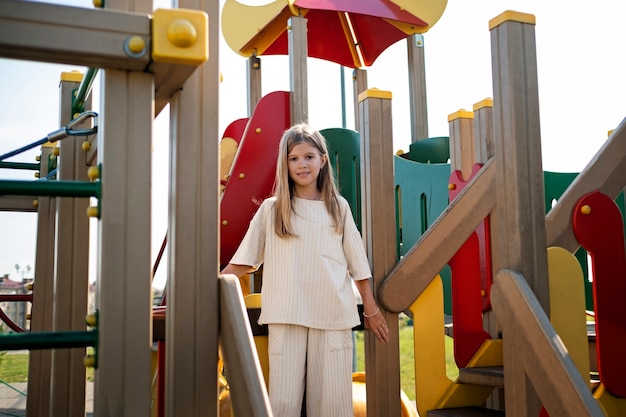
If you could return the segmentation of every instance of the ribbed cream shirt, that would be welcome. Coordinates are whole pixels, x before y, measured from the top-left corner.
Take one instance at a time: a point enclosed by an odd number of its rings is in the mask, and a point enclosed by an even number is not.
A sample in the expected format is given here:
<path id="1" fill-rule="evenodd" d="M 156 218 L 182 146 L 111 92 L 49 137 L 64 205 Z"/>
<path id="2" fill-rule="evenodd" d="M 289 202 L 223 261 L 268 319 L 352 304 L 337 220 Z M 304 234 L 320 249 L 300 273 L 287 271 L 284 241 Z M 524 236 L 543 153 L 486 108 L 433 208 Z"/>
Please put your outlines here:
<path id="1" fill-rule="evenodd" d="M 361 280 L 371 277 L 371 272 L 361 236 L 355 224 L 347 201 L 339 195 L 339 205 L 344 224 L 343 234 L 336 233 L 332 219 L 327 210 L 324 201 L 307 200 L 294 197 L 291 224 L 296 237 L 280 238 L 274 231 L 274 205 L 276 200 L 273 196 L 264 201 L 253 218 L 246 234 L 230 263 L 241 265 L 250 265 L 257 268 L 263 263 L 262 306 L 259 324 L 277 323 L 302 325 L 307 327 L 330 330 L 348 329 L 360 324 L 351 280 Z"/>

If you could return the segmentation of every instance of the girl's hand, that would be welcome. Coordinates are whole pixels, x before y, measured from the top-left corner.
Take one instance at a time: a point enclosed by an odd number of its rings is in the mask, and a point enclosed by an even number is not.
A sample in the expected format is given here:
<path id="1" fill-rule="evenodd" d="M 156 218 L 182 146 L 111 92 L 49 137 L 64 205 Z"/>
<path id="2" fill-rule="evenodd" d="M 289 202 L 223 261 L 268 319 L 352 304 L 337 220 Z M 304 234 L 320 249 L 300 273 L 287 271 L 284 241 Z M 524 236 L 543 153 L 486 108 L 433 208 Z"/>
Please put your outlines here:
<path id="1" fill-rule="evenodd" d="M 365 327 L 372 331 L 376 337 L 379 342 L 389 342 L 389 329 L 385 319 L 384 315 L 378 308 L 376 313 L 369 317 L 364 317 L 365 323 Z"/>

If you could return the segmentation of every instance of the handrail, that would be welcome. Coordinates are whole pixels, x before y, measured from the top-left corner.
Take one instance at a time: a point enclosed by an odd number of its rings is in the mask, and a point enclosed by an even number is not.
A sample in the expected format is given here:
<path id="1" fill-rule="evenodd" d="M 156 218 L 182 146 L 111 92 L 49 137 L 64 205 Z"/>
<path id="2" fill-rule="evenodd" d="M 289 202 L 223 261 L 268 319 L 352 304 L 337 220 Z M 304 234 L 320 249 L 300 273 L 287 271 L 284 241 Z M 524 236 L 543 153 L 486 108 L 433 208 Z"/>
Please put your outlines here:
<path id="1" fill-rule="evenodd" d="M 387 310 L 394 312 L 401 312 L 407 310 L 414 301 L 424 290 L 480 224 L 490 213 L 496 205 L 495 180 L 495 162 L 492 158 L 483 167 L 474 178 L 440 216 L 406 255 L 398 263 L 383 282 L 378 293 L 380 301 Z"/>
<path id="2" fill-rule="evenodd" d="M 518 271 L 502 270 L 495 277 L 491 294 L 492 306 L 503 329 L 504 369 L 507 380 L 506 386 L 513 391 L 517 384 L 527 384 L 524 380 L 528 377 L 545 408 L 551 416 L 586 416 L 603 417 L 604 413 L 577 369 L 568 352 L 523 276 Z M 524 404 L 526 399 L 521 397 L 513 400 Z"/>
<path id="3" fill-rule="evenodd" d="M 563 247 L 573 253 L 578 249 L 579 244 L 572 231 L 571 222 L 572 211 L 579 199 L 586 193 L 597 190 L 615 199 L 626 186 L 626 149 L 626 118 L 625 118 L 579 175 L 575 179 L 565 192 L 546 216 L 546 225 L 547 245 Z"/>
<path id="4" fill-rule="evenodd" d="M 220 341 L 224 358 L 225 367 L 228 371 L 228 378 L 231 394 L 234 414 L 239 416 L 262 417 L 271 417 L 272 413 L 270 408 L 268 395 L 247 314 L 239 281 L 235 275 L 224 275 L 219 277 L 220 310 Z"/>
<path id="5" fill-rule="evenodd" d="M 76 95 L 72 101 L 72 116 L 78 113 L 84 112 L 84 104 L 87 98 L 92 90 L 92 86 L 98 71 L 98 68 L 88 68 L 88 69 L 79 86 Z"/>

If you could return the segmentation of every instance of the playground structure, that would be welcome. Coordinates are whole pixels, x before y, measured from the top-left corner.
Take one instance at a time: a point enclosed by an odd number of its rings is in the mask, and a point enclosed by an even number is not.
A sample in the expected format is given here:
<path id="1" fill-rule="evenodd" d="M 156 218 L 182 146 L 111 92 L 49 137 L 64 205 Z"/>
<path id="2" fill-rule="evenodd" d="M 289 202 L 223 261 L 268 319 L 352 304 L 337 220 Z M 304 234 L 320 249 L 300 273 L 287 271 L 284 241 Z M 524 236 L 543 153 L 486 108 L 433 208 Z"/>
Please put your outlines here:
<path id="1" fill-rule="evenodd" d="M 391 153 L 391 93 L 359 87 L 360 185 L 360 224 L 374 273 L 374 286 L 392 330 L 397 335 L 397 313 L 410 310 L 415 322 L 416 402 L 421 415 L 454 415 L 450 408 L 467 407 L 478 415 L 537 416 L 543 405 L 549 415 L 616 416 L 624 414 L 623 366 L 618 357 L 624 345 L 623 312 L 614 302 L 623 299 L 626 273 L 623 218 L 611 203 L 623 192 L 626 158 L 624 122 L 613 132 L 602 149 L 547 211 L 541 158 L 534 45 L 534 17 L 508 11 L 490 22 L 493 50 L 494 100 L 477 103 L 473 113 L 461 111 L 449 116 L 450 130 L 449 205 L 413 216 L 408 196 L 414 194 L 426 201 L 440 199 L 432 194 L 408 193 L 413 179 L 398 172 L 425 168 Z M 84 332 L 82 302 L 76 294 L 66 306 L 50 302 L 52 292 L 65 285 L 78 295 L 85 283 L 84 266 L 84 231 L 86 196 L 98 195 L 99 235 L 98 308 L 97 328 L 96 415 L 149 415 L 151 399 L 151 335 L 149 227 L 149 169 L 134 164 L 150 153 L 151 121 L 166 101 L 171 105 L 172 148 L 167 301 L 164 415 L 216 415 L 218 404 L 218 379 L 206 378 L 217 370 L 219 335 L 235 415 L 271 415 L 237 280 L 218 276 L 219 229 L 234 224 L 219 210 L 216 118 L 217 62 L 157 62 L 149 72 L 140 72 L 148 63 L 147 57 L 120 57 L 112 61 L 104 51 L 86 57 L 64 49 L 56 38 L 26 37 L 32 44 L 10 48 L 5 21 L 36 35 L 36 28 L 69 13 L 79 14 L 71 22 L 100 22 L 101 26 L 118 28 L 118 37 L 124 41 L 136 24 L 143 39 L 150 39 L 147 15 L 101 10 L 94 11 L 9 1 L 0 5 L 0 42 L 3 56 L 74 63 L 105 68 L 97 144 L 85 153 L 80 144 L 60 140 L 58 181 L 87 182 L 85 165 L 92 165 L 97 151 L 98 181 L 80 191 L 32 190 L 39 198 L 38 256 L 33 297 L 33 332 L 23 339 L 33 349 L 53 346 L 48 338 L 33 346 L 38 331 L 65 331 L 75 345 L 94 346 L 93 332 Z M 82 415 L 80 389 L 84 390 L 83 350 L 31 351 L 29 414 Z M 377 344 L 366 331 L 366 376 L 377 384 L 366 384 L 368 415 L 401 415 L 397 337 L 387 345 Z M 589 382 L 586 325 L 582 334 L 569 317 L 568 308 L 582 316 L 580 268 L 572 255 L 581 244 L 593 255 L 595 300 L 598 381 Z M 444 292 L 436 276 L 450 262 L 455 351 L 461 372 L 458 381 L 450 381 L 442 370 Z M 293 92 L 276 96 L 290 97 L 290 118 L 305 115 L 306 100 Z M 552 287 L 562 283 L 579 289 L 575 306 Z M 72 91 L 81 85 L 73 78 L 62 84 L 62 96 L 70 109 Z M 408 157 L 417 159 L 427 141 L 413 145 Z M 68 229 L 80 230 L 72 236 L 59 236 L 56 248 L 51 237 Z M 227 183 L 252 177 L 232 170 Z M 49 311 L 37 317 L 38 304 L 47 298 Z M 47 21 L 25 21 L 24 16 L 39 16 L 43 7 Z M 54 148 L 43 146 L 41 161 L 49 161 Z M 457 279 L 457 265 L 463 265 L 470 278 Z M 219 34 L 209 32 L 209 50 L 213 50 Z M 177 87 L 172 79 L 158 74 L 181 73 Z M 304 20 L 289 26 L 302 36 Z M 65 113 L 60 125 L 68 125 L 74 113 Z M 397 222 L 402 229 L 402 247 L 396 236 Z M 98 35 L 97 28 L 86 25 L 80 29 Z M 128 18 L 127 27 L 119 27 L 119 17 Z M 409 233 L 416 218 L 421 230 Z M 53 259 L 76 262 L 69 268 Z M 212 3 L 209 20 L 219 14 Z M 53 360 L 56 373 L 45 375 Z M 0 183 L 2 195 L 12 184 Z M 38 47 L 53 44 L 44 55 Z M 199 4 L 183 2 L 179 5 L 192 8 Z M 59 226 L 61 221 L 72 222 L 66 229 Z"/>

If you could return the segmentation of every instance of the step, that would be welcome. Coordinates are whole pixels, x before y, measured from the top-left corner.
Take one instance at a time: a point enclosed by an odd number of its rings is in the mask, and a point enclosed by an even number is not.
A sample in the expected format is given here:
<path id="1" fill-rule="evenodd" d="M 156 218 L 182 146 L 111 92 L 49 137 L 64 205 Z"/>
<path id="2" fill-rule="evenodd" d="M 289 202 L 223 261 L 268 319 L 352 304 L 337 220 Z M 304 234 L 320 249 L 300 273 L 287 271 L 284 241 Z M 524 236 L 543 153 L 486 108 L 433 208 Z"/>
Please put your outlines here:
<path id="1" fill-rule="evenodd" d="M 459 369 L 459 376 L 458 381 L 459 383 L 479 385 L 484 386 L 503 387 L 504 383 L 504 372 L 502 366 L 493 366 L 491 367 L 486 367 L 464 368 Z"/>
<path id="2" fill-rule="evenodd" d="M 434 410 L 429 410 L 427 413 L 427 417 L 504 417 L 505 413 L 502 411 L 495 410 L 479 407 L 463 407 L 461 408 L 453 408 Z"/>

